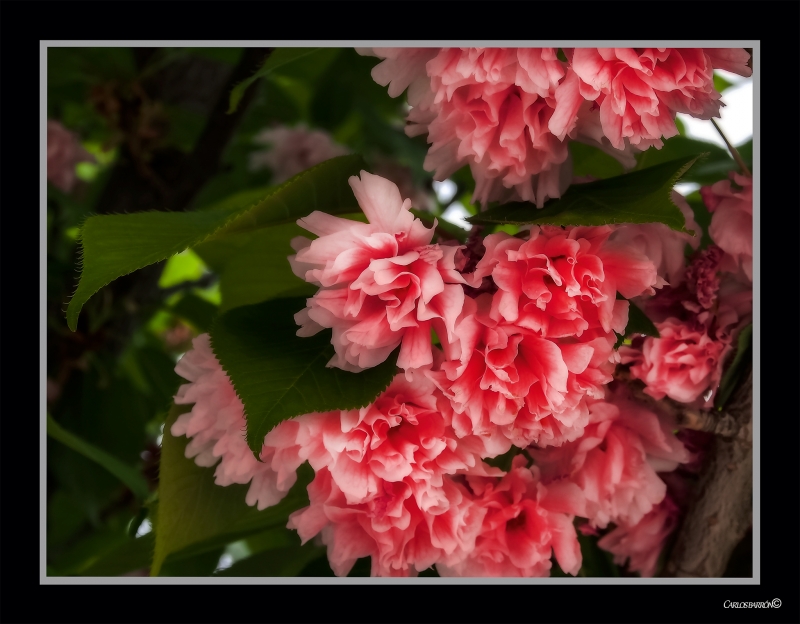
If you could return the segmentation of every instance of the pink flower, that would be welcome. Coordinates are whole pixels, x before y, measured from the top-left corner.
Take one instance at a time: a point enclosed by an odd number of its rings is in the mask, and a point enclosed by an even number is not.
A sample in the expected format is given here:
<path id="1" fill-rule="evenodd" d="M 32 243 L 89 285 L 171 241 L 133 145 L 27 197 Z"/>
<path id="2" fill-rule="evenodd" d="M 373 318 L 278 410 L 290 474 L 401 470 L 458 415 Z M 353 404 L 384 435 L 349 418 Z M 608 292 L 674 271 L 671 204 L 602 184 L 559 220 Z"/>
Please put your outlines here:
<path id="1" fill-rule="evenodd" d="M 454 341 L 454 325 L 463 305 L 463 279 L 455 268 L 456 247 L 431 244 L 434 228 L 427 229 L 409 210 L 410 200 L 403 201 L 396 184 L 362 170 L 361 177 L 350 177 L 350 184 L 369 222 L 365 224 L 315 211 L 297 223 L 320 237 L 313 241 L 300 237 L 291 242 L 297 254 L 289 258 L 296 275 L 321 288 L 295 318 L 301 327 L 297 335 L 310 336 L 325 328 L 332 328 L 336 355 L 329 364 L 346 370 L 359 371 L 382 363 L 397 346 L 401 346 L 397 365 L 405 369 L 427 366 L 433 362 L 431 328 L 435 328 L 443 344 Z"/>
<path id="2" fill-rule="evenodd" d="M 75 166 L 81 162 L 95 162 L 94 157 L 81 146 L 78 136 L 64 127 L 60 122 L 53 120 L 47 120 L 47 180 L 61 190 L 68 193 L 73 189 L 77 181 Z"/>
<path id="3" fill-rule="evenodd" d="M 705 120 L 719 115 L 720 95 L 713 87 L 714 61 L 743 75 L 752 73 L 741 63 L 742 53 L 696 48 L 578 48 L 566 52 L 571 61 L 570 71 L 574 72 L 580 80 L 579 91 L 583 98 L 595 101 L 599 106 L 603 131 L 615 148 L 622 149 L 626 140 L 642 149 L 652 146 L 662 148 L 662 138 L 668 138 L 677 134 L 674 118 L 676 112 L 686 113 Z M 570 102 L 562 106 L 574 107 L 574 103 Z M 556 109 L 556 114 L 560 113 L 560 104 Z"/>
<path id="4" fill-rule="evenodd" d="M 644 339 L 641 350 L 625 347 L 620 349 L 621 363 L 632 363 L 630 371 L 633 376 L 646 382 L 645 392 L 657 400 L 667 396 L 682 403 L 692 403 L 708 389 L 715 389 L 719 380 L 722 363 L 730 340 L 721 341 L 718 336 L 709 335 L 710 313 L 706 312 L 697 320 L 688 323 L 672 317 L 655 324 L 660 334 L 659 338 L 649 336 Z"/>
<path id="5" fill-rule="evenodd" d="M 677 527 L 680 511 L 669 495 L 662 502 L 656 506 L 636 524 L 618 526 L 601 538 L 598 542 L 598 546 L 614 555 L 614 562 L 618 565 L 623 565 L 629 560 L 628 568 L 632 571 L 638 571 L 642 577 L 651 577 L 655 574 L 658 558 L 668 537 Z"/>
<path id="6" fill-rule="evenodd" d="M 545 337 L 580 336 L 585 330 L 600 328 L 607 333 L 613 330 L 621 334 L 627 323 L 628 302 L 615 299 L 618 292 L 627 298 L 653 293 L 665 282 L 657 276 L 654 263 L 637 250 L 628 248 L 626 241 L 618 242 L 609 239 L 614 230 L 611 226 L 562 228 L 551 226 L 534 226 L 527 241 L 503 233 L 491 234 L 484 239 L 486 253 L 473 274 L 464 276 L 473 287 L 489 274 L 498 288 L 492 303 L 492 317 L 533 330 Z"/>
<path id="7" fill-rule="evenodd" d="M 254 456 L 245 439 L 246 423 L 243 406 L 226 374 L 211 349 L 209 334 L 202 334 L 193 340 L 193 349 L 187 352 L 177 364 L 175 371 L 190 382 L 181 386 L 174 400 L 177 405 L 194 404 L 190 412 L 180 415 L 170 429 L 172 436 L 186 435 L 190 440 L 185 449 L 186 458 L 194 458 L 198 466 L 209 467 L 219 463 L 215 471 L 215 483 L 222 486 L 251 483 L 246 498 L 247 505 L 256 505 L 260 510 L 278 503 L 296 481 L 296 470 L 302 462 L 297 446 L 287 442 L 297 424 L 286 420 L 266 436 L 260 462 Z"/>
<path id="8" fill-rule="evenodd" d="M 358 558 L 370 556 L 372 561 L 372 576 L 411 576 L 442 560 L 457 561 L 472 551 L 485 512 L 473 502 L 465 487 L 448 478 L 444 479 L 438 505 L 423 512 L 418 505 L 414 486 L 406 480 L 398 482 L 383 482 L 381 489 L 364 503 L 350 504 L 331 476 L 327 468 L 317 470 L 315 478 L 308 488 L 310 505 L 290 515 L 288 528 L 296 529 L 304 543 L 319 534 L 323 543 L 327 545 L 329 562 L 336 576 L 346 576 Z"/>
<path id="9" fill-rule="evenodd" d="M 268 145 L 269 149 L 252 152 L 249 157 L 249 169 L 254 170 L 268 168 L 272 171 L 274 184 L 279 184 L 300 173 L 326 160 L 349 153 L 348 149 L 335 143 L 328 133 L 318 130 L 310 130 L 301 124 L 294 128 L 281 126 L 263 130 L 252 138 L 254 143 Z"/>
<path id="10" fill-rule="evenodd" d="M 686 229 L 695 233 L 691 234 L 676 231 L 663 223 L 630 224 L 618 228 L 611 237 L 612 241 L 638 251 L 653 262 L 657 270 L 657 274 L 673 287 L 678 286 L 683 280 L 685 268 L 685 249 L 687 244 L 696 250 L 699 246 L 702 230 L 696 222 L 691 208 L 683 196 L 674 191 L 671 196 L 673 201 L 683 213 Z"/>
<path id="11" fill-rule="evenodd" d="M 525 458 L 519 455 L 514 458 L 512 470 L 500 480 L 480 477 L 467 477 L 468 482 L 475 495 L 475 501 L 486 512 L 474 547 L 463 560 L 455 564 L 439 563 L 437 569 L 441 576 L 544 577 L 550 573 L 552 552 L 565 572 L 575 575 L 581 567 L 582 557 L 573 522 L 575 509 L 580 510 L 583 502 L 580 490 L 572 483 L 557 483 L 548 489 L 539 482 L 538 470 L 535 466 L 529 469 L 525 467 Z"/>
<path id="12" fill-rule="evenodd" d="M 458 439 L 452 428 L 452 409 L 448 401 L 429 379 L 417 373 L 410 381 L 400 373 L 385 392 L 366 408 L 305 416 L 298 419 L 306 430 L 294 440 L 301 447 L 300 456 L 308 459 L 315 470 L 328 469 L 334 482 L 349 504 L 363 503 L 375 497 L 389 483 L 404 481 L 414 486 L 420 508 L 424 512 L 438 504 L 444 475 L 486 470 L 481 458 L 499 454 L 508 450 L 496 441 L 471 436 Z"/>
<path id="13" fill-rule="evenodd" d="M 461 358 L 441 363 L 439 370 L 426 373 L 450 400 L 454 410 L 453 425 L 457 435 L 493 436 L 499 432 L 515 445 L 523 447 L 533 442 L 544 445 L 550 443 L 559 444 L 565 439 L 573 439 L 581 434 L 589 415 L 581 400 L 587 392 L 602 392 L 599 386 L 610 381 L 613 365 L 598 377 L 586 369 L 601 366 L 611 358 L 611 347 L 601 339 L 599 344 L 585 343 L 563 344 L 542 337 L 530 330 L 511 324 L 497 322 L 489 317 L 490 295 L 484 294 L 475 299 L 465 301 L 464 312 L 456 328 L 456 334 L 460 340 Z M 596 347 L 602 355 L 594 362 Z"/>
<path id="14" fill-rule="evenodd" d="M 436 180 L 442 180 L 465 164 L 469 164 L 476 182 L 474 198 L 485 205 L 489 201 L 519 199 L 536 202 L 540 208 L 547 197 L 559 197 L 571 180 L 571 167 L 565 142 L 548 129 L 557 99 L 565 96 L 556 90 L 564 74 L 564 64 L 557 59 L 555 49 L 448 48 L 434 49 L 375 49 L 370 53 L 386 59 L 372 70 L 378 84 L 389 85 L 390 96 L 397 96 L 408 86 L 408 102 L 413 107 L 408 116 L 407 134 L 414 136 L 427 133 L 431 146 L 424 165 L 427 170 L 434 171 Z"/>
<path id="15" fill-rule="evenodd" d="M 748 280 L 752 283 L 753 231 L 753 209 L 752 178 L 731 171 L 731 180 L 717 182 L 713 186 L 701 188 L 701 194 L 706 205 L 713 214 L 709 230 L 710 237 L 729 256 L 722 265 L 722 269 L 735 272 L 741 267 Z"/>
<path id="16" fill-rule="evenodd" d="M 541 471 L 543 481 L 547 487 L 564 479 L 579 486 L 585 498 L 585 512 L 578 515 L 588 518 L 592 526 L 605 528 L 609 522 L 635 524 L 656 505 L 662 501 L 666 493 L 666 486 L 656 473 L 673 470 L 677 465 L 690 460 L 690 455 L 672 433 L 674 426 L 665 416 L 656 414 L 629 399 L 623 394 L 616 394 L 607 401 L 590 402 L 590 420 L 582 437 L 559 447 L 544 449 L 529 449 Z"/>

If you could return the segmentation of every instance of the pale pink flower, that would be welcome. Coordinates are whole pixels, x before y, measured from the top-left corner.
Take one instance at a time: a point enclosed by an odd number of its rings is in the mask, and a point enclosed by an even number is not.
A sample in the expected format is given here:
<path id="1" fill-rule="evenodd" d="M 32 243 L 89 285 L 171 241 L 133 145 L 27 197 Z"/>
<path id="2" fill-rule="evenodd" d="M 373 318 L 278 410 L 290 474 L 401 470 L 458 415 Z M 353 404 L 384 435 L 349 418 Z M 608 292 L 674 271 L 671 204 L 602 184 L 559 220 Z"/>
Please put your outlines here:
<path id="1" fill-rule="evenodd" d="M 659 400 L 667 396 L 682 403 L 691 403 L 710 389 L 714 390 L 730 339 L 720 341 L 720 336 L 709 334 L 710 312 L 702 312 L 696 320 L 684 321 L 671 317 L 662 322 L 654 323 L 660 334 L 658 338 L 649 336 L 645 338 L 640 349 L 625 347 L 620 348 L 621 363 L 631 363 L 630 374 L 646 383 L 645 393 Z"/>
<path id="2" fill-rule="evenodd" d="M 410 200 L 403 201 L 396 184 L 362 170 L 361 177 L 350 177 L 350 184 L 369 223 L 362 223 L 333 216 L 317 211 L 298 221 L 299 225 L 320 237 L 312 241 L 300 236 L 291 243 L 298 253 L 289 259 L 295 274 L 309 282 L 320 286 L 320 290 L 308 301 L 308 306 L 294 317 L 301 327 L 297 335 L 310 336 L 325 328 L 333 328 L 333 344 L 337 354 L 328 365 L 352 371 L 359 371 L 382 363 L 396 347 L 401 346 L 397 365 L 405 369 L 421 367 L 433 363 L 431 328 L 436 330 L 443 344 L 454 341 L 454 325 L 464 303 L 463 279 L 454 266 L 457 247 L 431 244 L 434 228 L 427 229 L 409 210 Z"/>
<path id="3" fill-rule="evenodd" d="M 278 503 L 296 481 L 296 470 L 303 461 L 299 455 L 299 447 L 287 442 L 297 424 L 290 421 L 283 422 L 266 436 L 260 462 L 255 458 L 245 439 L 246 423 L 243 406 L 226 374 L 211 349 L 209 334 L 202 334 L 193 340 L 193 349 L 187 352 L 177 364 L 175 371 L 190 382 L 181 386 L 174 400 L 176 405 L 194 404 L 190 412 L 180 415 L 169 430 L 173 436 L 185 436 L 190 439 L 185 450 L 186 458 L 192 458 L 201 467 L 211 467 L 218 463 L 215 473 L 216 485 L 226 486 L 235 483 L 250 484 L 246 498 L 247 505 L 256 505 L 260 510 Z"/>
<path id="4" fill-rule="evenodd" d="M 590 420 L 582 437 L 559 447 L 544 449 L 529 448 L 542 473 L 543 482 L 548 485 L 564 480 L 577 484 L 585 496 L 585 512 L 579 515 L 588 518 L 592 526 L 605 528 L 609 522 L 635 524 L 656 505 L 662 501 L 666 493 L 666 486 L 656 473 L 673 470 L 679 463 L 690 461 L 690 455 L 673 434 L 674 424 L 664 415 L 657 414 L 630 400 L 623 394 L 616 394 L 607 401 L 590 401 Z"/>
<path id="5" fill-rule="evenodd" d="M 692 209 L 683 196 L 673 190 L 671 198 L 681 211 L 685 219 L 685 228 L 694 233 L 679 232 L 662 223 L 629 224 L 618 228 L 611 237 L 612 241 L 636 250 L 653 262 L 656 268 L 658 276 L 662 278 L 672 287 L 678 286 L 683 280 L 686 265 L 685 250 L 687 244 L 696 250 L 700 244 L 702 230 L 695 220 Z"/>
<path id="6" fill-rule="evenodd" d="M 653 262 L 637 249 L 609 238 L 614 231 L 612 226 L 563 228 L 551 226 L 533 226 L 528 241 L 503 233 L 492 234 L 483 239 L 487 251 L 473 274 L 465 276 L 471 286 L 476 286 L 489 274 L 498 288 L 493 300 L 491 316 L 535 331 L 545 337 L 580 336 L 585 330 L 600 328 L 607 333 L 613 330 L 621 334 L 627 324 L 628 301 L 615 299 L 618 292 L 627 298 L 653 293 L 665 283 L 658 276 Z"/>
<path id="7" fill-rule="evenodd" d="M 423 110 L 428 110 L 433 102 L 433 94 L 430 88 L 430 80 L 427 74 L 426 63 L 437 55 L 439 48 L 355 48 L 359 54 L 367 56 L 375 56 L 384 60 L 372 69 L 371 74 L 376 83 L 382 86 L 388 86 L 388 93 L 392 98 L 398 97 L 408 88 L 408 102 L 410 106 L 419 107 Z"/>
<path id="8" fill-rule="evenodd" d="M 713 186 L 701 188 L 701 194 L 707 207 L 713 214 L 709 230 L 710 237 L 730 257 L 722 265 L 722 269 L 734 272 L 741 268 L 748 280 L 752 283 L 753 233 L 753 209 L 752 178 L 731 171 L 730 180 L 717 182 Z"/>
<path id="9" fill-rule="evenodd" d="M 349 153 L 347 148 L 335 143 L 329 133 L 319 130 L 311 130 L 302 124 L 293 128 L 282 126 L 266 129 L 252 137 L 254 143 L 269 146 L 269 149 L 254 151 L 249 156 L 249 168 L 254 171 L 265 168 L 272 170 L 274 184 L 279 184 L 308 169 L 326 160 Z"/>
<path id="10" fill-rule="evenodd" d="M 629 570 L 639 572 L 642 577 L 651 577 L 655 574 L 658 559 L 668 537 L 677 528 L 680 510 L 668 494 L 661 503 L 656 506 L 637 523 L 630 525 L 619 525 L 598 541 L 598 547 L 614 554 L 614 562 L 618 565 L 624 565 L 627 561 Z"/>
<path id="11" fill-rule="evenodd" d="M 346 576 L 358 558 L 369 556 L 372 562 L 372 576 L 412 576 L 440 561 L 458 561 L 472 551 L 485 511 L 471 500 L 471 495 L 465 487 L 448 478 L 444 479 L 437 505 L 423 512 L 418 504 L 414 485 L 406 480 L 398 482 L 383 482 L 380 490 L 363 503 L 350 504 L 326 468 L 321 468 L 308 488 L 310 505 L 291 514 L 287 526 L 298 531 L 303 543 L 319 534 L 323 543 L 327 545 L 329 563 L 337 576 Z"/>
<path id="12" fill-rule="evenodd" d="M 397 185 L 402 197 L 411 199 L 411 204 L 415 209 L 430 212 L 436 204 L 433 195 L 415 182 L 413 172 L 409 167 L 399 164 L 393 159 L 377 155 L 373 157 L 375 175 L 388 179 Z"/>
<path id="13" fill-rule="evenodd" d="M 682 112 L 703 119 L 718 117 L 721 105 L 720 95 L 713 87 L 713 70 L 717 61 L 719 67 L 745 75 L 752 73 L 742 62 L 742 51 L 728 52 L 718 49 L 708 50 L 700 48 L 577 48 L 565 51 L 571 62 L 570 69 L 579 79 L 579 91 L 582 98 L 595 101 L 599 107 L 604 134 L 616 148 L 623 149 L 626 140 L 642 149 L 652 146 L 659 148 L 663 146 L 662 138 L 668 138 L 678 133 L 674 120 L 675 113 Z M 574 102 L 570 100 L 557 106 L 556 115 L 561 107 L 575 108 Z"/>
<path id="14" fill-rule="evenodd" d="M 575 484 L 565 482 L 546 487 L 541 484 L 537 467 L 526 468 L 524 456 L 514 457 L 512 470 L 501 479 L 478 477 L 467 477 L 467 481 L 475 496 L 475 502 L 486 512 L 473 548 L 462 561 L 454 564 L 438 563 L 436 567 L 441 576 L 500 577 L 547 577 L 551 567 L 551 557 L 553 553 L 564 572 L 575 575 L 581 567 L 582 557 L 573 522 L 575 511 L 582 511 L 583 495 Z"/>
<path id="15" fill-rule="evenodd" d="M 76 165 L 81 162 L 94 162 L 95 158 L 81 146 L 78 135 L 70 131 L 59 122 L 54 120 L 47 120 L 47 178 L 54 186 L 67 193 L 73 189 L 77 181 L 75 169 Z"/>

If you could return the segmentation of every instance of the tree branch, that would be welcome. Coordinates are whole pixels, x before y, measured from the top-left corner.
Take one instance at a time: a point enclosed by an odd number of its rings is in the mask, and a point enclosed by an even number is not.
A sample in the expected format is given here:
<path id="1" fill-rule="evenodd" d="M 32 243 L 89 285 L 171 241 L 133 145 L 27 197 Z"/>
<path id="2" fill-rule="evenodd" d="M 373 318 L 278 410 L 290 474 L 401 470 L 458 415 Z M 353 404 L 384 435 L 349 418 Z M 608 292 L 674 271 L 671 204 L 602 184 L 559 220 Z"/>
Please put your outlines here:
<path id="1" fill-rule="evenodd" d="M 666 576 L 717 578 L 722 576 L 734 549 L 746 534 L 752 523 L 752 495 L 753 477 L 752 454 L 752 369 L 744 383 L 736 392 L 726 414 L 734 424 L 725 431 L 736 431 L 732 437 L 716 436 L 692 500 L 666 567 Z"/>

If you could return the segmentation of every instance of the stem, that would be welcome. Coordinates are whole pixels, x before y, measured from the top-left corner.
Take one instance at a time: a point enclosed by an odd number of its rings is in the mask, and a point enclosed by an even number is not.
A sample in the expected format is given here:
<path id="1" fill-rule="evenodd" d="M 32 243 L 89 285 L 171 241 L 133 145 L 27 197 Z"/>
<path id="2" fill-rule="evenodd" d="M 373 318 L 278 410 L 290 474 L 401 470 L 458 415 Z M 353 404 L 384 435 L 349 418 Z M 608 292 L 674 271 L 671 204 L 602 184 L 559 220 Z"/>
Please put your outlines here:
<path id="1" fill-rule="evenodd" d="M 741 170 L 743 174 L 749 177 L 753 177 L 738 151 L 730 142 L 714 119 L 712 117 L 711 122 L 726 144 L 733 158 Z"/>

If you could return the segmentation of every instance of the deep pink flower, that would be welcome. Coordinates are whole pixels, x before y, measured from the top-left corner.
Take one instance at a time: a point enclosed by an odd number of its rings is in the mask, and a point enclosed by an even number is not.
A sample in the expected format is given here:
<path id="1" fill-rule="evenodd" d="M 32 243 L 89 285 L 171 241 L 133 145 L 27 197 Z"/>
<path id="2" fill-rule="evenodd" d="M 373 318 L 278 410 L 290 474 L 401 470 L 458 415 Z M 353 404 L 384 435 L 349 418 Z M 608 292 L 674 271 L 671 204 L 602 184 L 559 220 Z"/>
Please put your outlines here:
<path id="1" fill-rule="evenodd" d="M 639 572 L 642 577 L 651 577 L 655 574 L 658 558 L 668 537 L 677 527 L 680 510 L 668 494 L 664 499 L 640 520 L 631 526 L 623 524 L 616 527 L 597 542 L 599 547 L 612 553 L 616 564 L 623 565 L 628 561 L 628 570 Z"/>
<path id="2" fill-rule="evenodd" d="M 753 233 L 753 209 L 752 178 L 731 171 L 731 179 L 718 182 L 710 187 L 702 187 L 701 194 L 705 204 L 713 214 L 709 230 L 710 237 L 729 257 L 722 265 L 721 269 L 736 272 L 740 266 L 748 280 L 752 283 Z"/>
<path id="3" fill-rule="evenodd" d="M 492 303 L 492 317 L 530 329 L 546 337 L 580 336 L 585 330 L 600 328 L 607 333 L 613 330 L 621 334 L 627 323 L 628 302 L 616 299 L 617 291 L 627 298 L 653 293 L 665 283 L 657 274 L 653 262 L 636 249 L 628 248 L 626 240 L 620 243 L 609 239 L 614 230 L 611 226 L 562 228 L 551 226 L 533 226 L 528 241 L 503 233 L 491 234 L 484 239 L 486 253 L 473 274 L 464 276 L 475 287 L 489 274 L 498 288 Z"/>
<path id="4" fill-rule="evenodd" d="M 292 421 L 284 421 L 266 436 L 260 462 L 256 460 L 245 439 L 246 423 L 243 406 L 226 374 L 211 349 L 209 334 L 202 334 L 193 340 L 193 349 L 187 352 L 177 364 L 175 371 L 190 382 L 181 386 L 174 400 L 177 405 L 194 404 L 191 411 L 178 416 L 170 431 L 173 436 L 186 435 L 190 440 L 185 449 L 186 458 L 193 458 L 199 466 L 210 467 L 218 463 L 215 473 L 215 484 L 222 486 L 251 483 L 246 498 L 247 505 L 256 505 L 260 510 L 278 503 L 296 481 L 296 470 L 305 459 L 299 456 L 300 448 L 292 443 L 297 425 Z"/>
<path id="5" fill-rule="evenodd" d="M 565 482 L 546 487 L 540 484 L 537 467 L 525 468 L 525 457 L 519 455 L 514 459 L 512 470 L 501 479 L 480 477 L 467 477 L 468 483 L 475 495 L 475 502 L 486 512 L 474 547 L 463 560 L 455 564 L 439 563 L 437 569 L 441 576 L 502 577 L 547 577 L 551 567 L 551 557 L 554 553 L 562 570 L 575 576 L 581 567 L 582 557 L 573 522 L 575 510 L 580 511 L 583 503 L 582 493 L 575 484 Z"/>
<path id="6" fill-rule="evenodd" d="M 449 478 L 444 479 L 438 504 L 423 512 L 418 504 L 414 485 L 405 480 L 398 482 L 383 482 L 380 490 L 363 503 L 350 505 L 326 468 L 317 471 L 315 478 L 308 488 L 310 505 L 290 515 L 288 527 L 296 529 L 304 543 L 319 534 L 328 548 L 328 559 L 335 575 L 346 576 L 358 558 L 371 556 L 373 576 L 412 576 L 440 561 L 458 561 L 472 551 L 485 511 L 473 501 L 467 489 Z"/>
<path id="7" fill-rule="evenodd" d="M 747 76 L 751 71 L 741 61 L 743 51 L 726 52 L 719 49 L 708 50 L 699 48 L 576 48 L 566 52 L 571 62 L 570 69 L 580 79 L 579 90 L 582 97 L 598 103 L 604 133 L 615 147 L 622 149 L 627 141 L 642 149 L 652 146 L 659 148 L 663 146 L 662 138 L 668 138 L 678 133 L 674 120 L 675 113 L 682 112 L 704 120 L 719 116 L 720 95 L 713 87 L 713 72 L 715 60 L 722 67 Z M 574 103 L 570 102 L 562 106 L 574 107 Z"/>
<path id="8" fill-rule="evenodd" d="M 608 401 L 590 401 L 590 420 L 582 437 L 559 447 L 544 449 L 529 449 L 541 471 L 543 482 L 547 485 L 564 480 L 577 484 L 585 496 L 585 512 L 580 515 L 589 519 L 592 526 L 604 528 L 609 522 L 635 524 L 665 497 L 666 486 L 656 473 L 673 470 L 679 464 L 690 460 L 689 454 L 672 432 L 674 426 L 665 415 L 659 415 L 632 401 L 624 393 L 611 396 Z"/>
<path id="9" fill-rule="evenodd" d="M 272 171 L 274 184 L 279 184 L 321 162 L 350 152 L 347 148 L 335 143 L 329 134 L 320 130 L 310 130 L 302 124 L 293 128 L 282 126 L 266 129 L 253 136 L 253 143 L 269 146 L 268 149 L 251 152 L 249 159 L 249 167 L 252 171 L 267 167 Z"/>
<path id="10" fill-rule="evenodd" d="M 78 136 L 63 126 L 60 122 L 53 120 L 47 120 L 47 180 L 61 190 L 68 193 L 73 189 L 77 181 L 75 166 L 81 162 L 95 162 L 94 157 L 81 146 Z"/>
<path id="11" fill-rule="evenodd" d="M 432 364 L 431 328 L 436 330 L 443 344 L 452 342 L 454 325 L 463 305 L 463 279 L 454 266 L 457 247 L 431 244 L 434 228 L 427 229 L 409 210 L 410 200 L 403 201 L 396 184 L 362 170 L 361 178 L 351 177 L 350 182 L 359 204 L 369 220 L 367 224 L 336 217 L 317 211 L 297 222 L 320 238 L 311 241 L 301 236 L 291 242 L 297 254 L 289 258 L 295 274 L 311 283 L 319 285 L 320 289 L 295 318 L 301 328 L 297 335 L 310 336 L 325 328 L 332 328 L 336 355 L 329 364 L 346 370 L 359 371 L 382 363 L 397 346 L 401 345 L 397 365 L 406 370 Z"/>
<path id="12" fill-rule="evenodd" d="M 709 245 L 692 263 L 687 270 L 686 276 L 688 288 L 697 298 L 698 303 L 705 309 L 710 309 L 716 300 L 717 294 L 720 288 L 719 269 L 724 251 L 716 245 Z"/>

